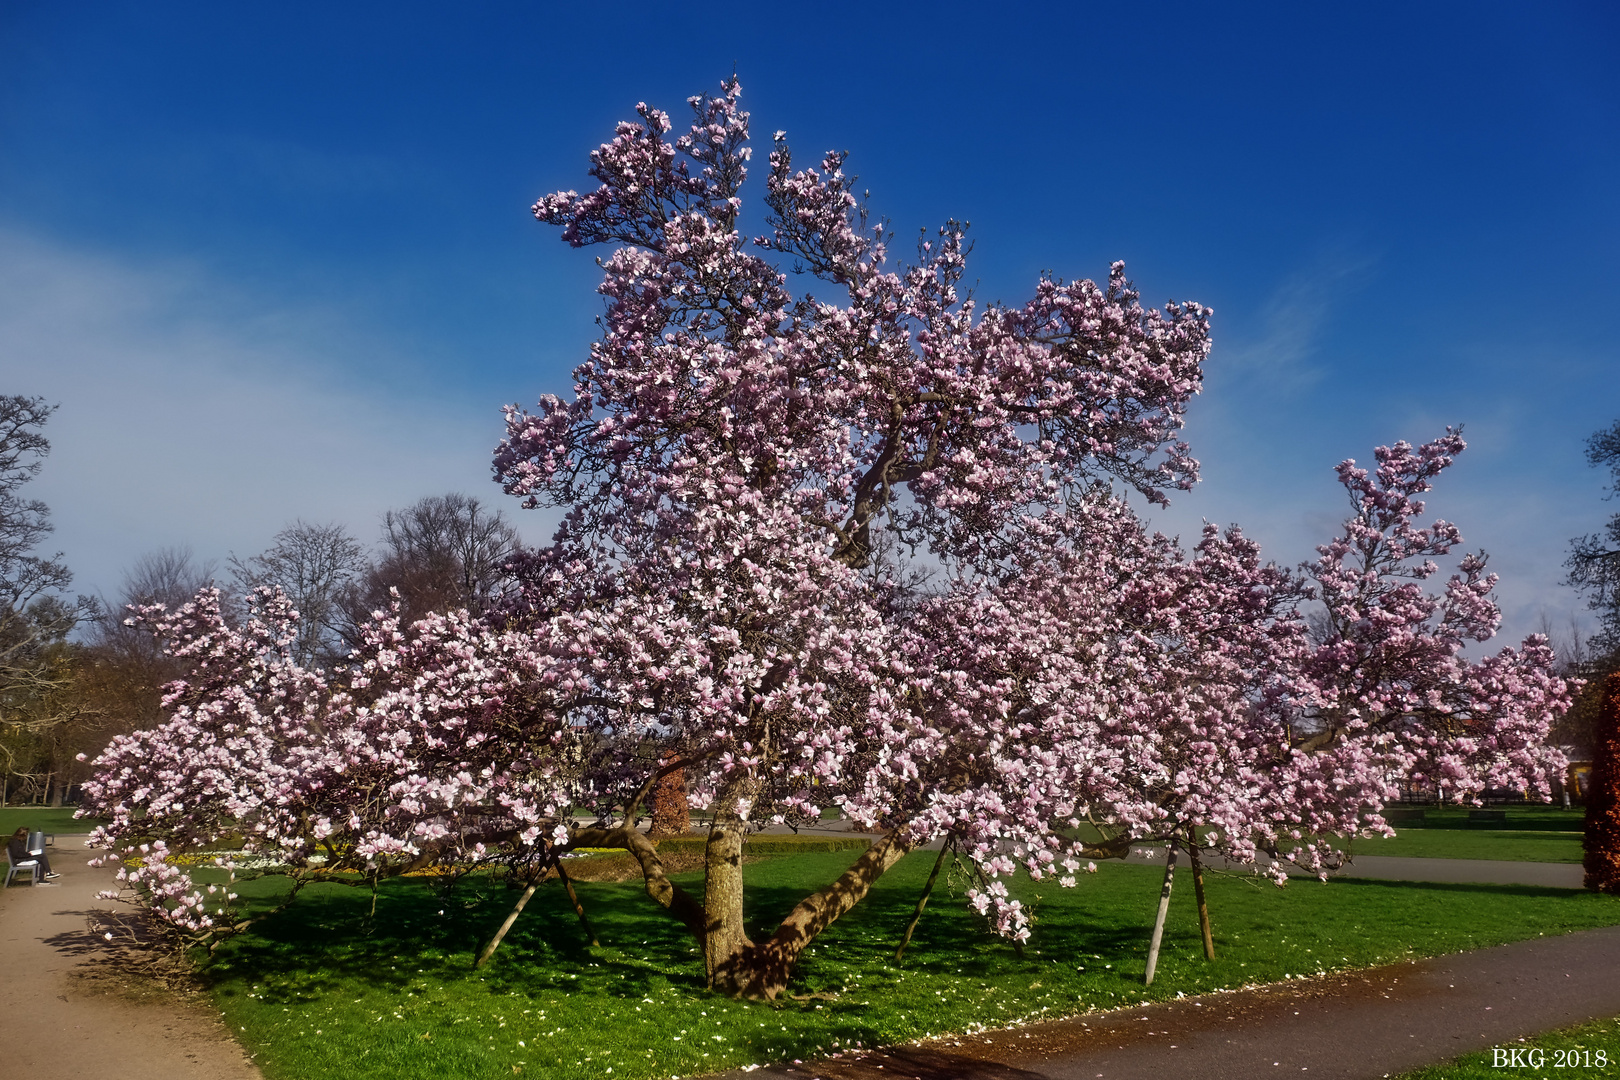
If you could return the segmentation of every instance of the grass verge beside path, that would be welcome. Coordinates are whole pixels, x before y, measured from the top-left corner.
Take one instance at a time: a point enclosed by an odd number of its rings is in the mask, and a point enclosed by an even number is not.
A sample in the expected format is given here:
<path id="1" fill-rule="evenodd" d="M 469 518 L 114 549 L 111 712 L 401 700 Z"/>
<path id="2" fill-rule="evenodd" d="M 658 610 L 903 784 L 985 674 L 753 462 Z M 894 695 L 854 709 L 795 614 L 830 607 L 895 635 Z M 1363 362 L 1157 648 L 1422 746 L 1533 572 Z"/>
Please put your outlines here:
<path id="1" fill-rule="evenodd" d="M 57 834 L 74 834 L 87 833 L 104 822 L 99 819 L 74 819 L 75 807 L 5 807 L 0 809 L 0 834 L 8 835 L 21 827 Z"/>
<path id="2" fill-rule="evenodd" d="M 1531 1080 L 1561 1077 L 1600 1077 L 1620 1073 L 1620 1018 L 1611 1018 L 1528 1038 L 1403 1075 L 1400 1080 L 1498 1080 L 1510 1076 Z M 1510 1056 L 1514 1050 L 1520 1051 L 1517 1057 Z"/>
<path id="3" fill-rule="evenodd" d="M 1547 804 L 1530 804 L 1482 807 L 1437 806 L 1417 807 L 1397 804 L 1386 808 L 1385 814 L 1395 816 L 1422 814 L 1424 820 L 1417 828 L 1487 831 L 1495 827 L 1472 820 L 1471 816 L 1480 810 L 1503 813 L 1505 820 L 1499 828 L 1514 830 L 1579 831 L 1584 827 L 1584 808 L 1577 806 L 1569 808 Z M 1395 828 L 1403 827 L 1397 820 Z"/>
<path id="4" fill-rule="evenodd" d="M 1361 838 L 1348 845 L 1353 854 L 1385 856 L 1575 863 L 1581 863 L 1584 809 L 1547 805 L 1518 805 L 1483 809 L 1505 815 L 1500 825 L 1470 819 L 1478 807 L 1391 807 L 1387 812 L 1392 816 L 1397 834 L 1394 838 Z M 1399 821 L 1400 816 L 1422 814 L 1423 821 Z"/>
<path id="5" fill-rule="evenodd" d="M 919 851 L 900 863 L 851 914 L 823 934 L 800 966 L 790 993 L 829 995 L 773 1005 L 732 1001 L 703 992 L 701 963 L 689 938 L 632 883 L 580 883 L 577 888 L 603 945 L 590 949 L 556 883 L 541 888 L 489 968 L 472 971 L 473 952 L 505 915 L 516 895 L 489 879 L 469 879 L 447 894 L 425 879 L 391 882 L 371 918 L 369 892 L 337 885 L 314 886 L 296 905 L 221 949 L 208 971 L 217 1004 L 270 1080 L 341 1074 L 350 1080 L 420 1075 L 443 1077 L 651 1078 L 709 1072 L 754 1063 L 809 1058 L 860 1044 L 868 1046 L 1292 978 L 1620 922 L 1620 902 L 1611 897 L 1532 887 L 1418 884 L 1359 880 L 1294 882 L 1285 889 L 1214 874 L 1208 884 L 1219 959 L 1203 961 L 1188 880 L 1177 886 L 1155 987 L 1141 987 L 1145 950 L 1162 875 L 1158 868 L 1109 865 L 1071 891 L 1023 882 L 1014 890 L 1036 909 L 1038 923 L 1024 959 L 992 936 L 943 881 L 901 966 L 892 953 L 935 855 Z M 748 865 L 749 916 L 760 933 L 810 890 L 833 879 L 853 858 L 847 851 L 771 859 Z M 278 883 L 268 880 L 240 887 L 266 901 Z"/>
<path id="6" fill-rule="evenodd" d="M 1568 863 L 1579 863 L 1583 860 L 1582 833 L 1521 830 L 1456 830 L 1399 826 L 1394 838 L 1356 838 L 1348 846 L 1352 856 L 1359 855 Z"/>

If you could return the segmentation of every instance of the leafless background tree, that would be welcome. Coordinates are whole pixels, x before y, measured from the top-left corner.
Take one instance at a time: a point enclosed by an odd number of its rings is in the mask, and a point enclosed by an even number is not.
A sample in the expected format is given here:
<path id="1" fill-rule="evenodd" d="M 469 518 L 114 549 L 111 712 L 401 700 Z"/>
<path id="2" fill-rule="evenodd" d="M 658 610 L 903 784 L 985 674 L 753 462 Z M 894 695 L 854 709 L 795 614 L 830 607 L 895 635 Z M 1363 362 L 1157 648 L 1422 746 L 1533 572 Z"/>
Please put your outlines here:
<path id="1" fill-rule="evenodd" d="M 340 524 L 310 524 L 299 519 L 276 535 L 274 544 L 264 552 L 246 559 L 231 556 L 230 563 L 237 588 L 244 593 L 263 586 L 277 586 L 291 599 L 300 616 L 298 636 L 293 648 L 299 663 L 309 666 L 328 666 L 348 652 L 343 632 L 345 623 L 341 598 L 367 570 L 366 549 Z"/>
<path id="2" fill-rule="evenodd" d="M 385 514 L 378 556 L 342 599 L 351 644 L 357 638 L 359 628 L 374 611 L 388 609 L 397 594 L 402 616 L 409 622 L 430 613 L 464 609 L 482 613 L 508 584 L 506 564 L 522 547 L 516 531 L 498 511 L 490 510 L 474 497 L 454 493 L 423 498 L 410 507 Z"/>
<path id="3" fill-rule="evenodd" d="M 59 799 L 62 786 L 60 732 L 80 715 L 73 689 L 72 648 L 66 640 L 81 619 L 95 610 L 87 598 L 70 599 L 63 594 L 72 576 L 58 555 L 40 556 L 35 550 L 52 530 L 48 507 L 41 501 L 23 497 L 18 491 L 41 470 L 51 445 L 41 431 L 56 407 L 35 396 L 0 396 L 0 801 L 19 792 Z"/>
<path id="4" fill-rule="evenodd" d="M 1565 565 L 1568 572 L 1567 582 L 1586 595 L 1590 607 L 1598 613 L 1600 628 L 1591 643 L 1597 654 L 1620 654 L 1620 513 L 1611 515 L 1602 533 L 1590 534 L 1572 539 Z M 1616 421 L 1611 427 L 1594 433 L 1587 442 L 1587 459 L 1591 466 L 1609 468 L 1611 475 L 1610 497 L 1620 495 L 1620 421 Z"/>
<path id="5" fill-rule="evenodd" d="M 81 690 L 109 720 L 109 731 L 127 731 L 156 722 L 159 717 L 163 685 L 183 674 L 183 666 L 166 653 L 163 645 L 146 627 L 133 623 L 131 608 L 160 604 L 174 611 L 215 580 L 215 563 L 198 561 L 188 547 L 176 545 L 145 554 L 126 573 L 118 597 L 101 601 L 102 614 L 88 627 L 82 641 L 79 668 Z"/>
<path id="6" fill-rule="evenodd" d="M 1566 715 L 1555 724 L 1554 738 L 1575 748 L 1578 756 L 1590 755 L 1593 745 L 1595 726 L 1601 712 L 1603 688 L 1608 675 L 1620 670 L 1620 512 L 1610 516 L 1602 532 L 1573 538 L 1565 563 L 1566 583 L 1580 590 L 1597 616 L 1598 630 L 1586 636 L 1573 629 L 1566 635 L 1552 635 L 1567 673 L 1588 679 L 1588 684 Z M 1609 469 L 1611 476 L 1609 498 L 1620 494 L 1620 420 L 1610 427 L 1596 432 L 1587 441 L 1588 464 Z"/>
<path id="7" fill-rule="evenodd" d="M 145 626 L 131 624 L 129 607 L 162 604 L 173 611 L 217 579 L 215 563 L 198 560 L 188 547 L 169 547 L 146 554 L 128 570 L 118 596 L 95 603 L 65 600 L 60 594 L 71 578 L 59 558 L 39 558 L 33 549 L 50 530 L 46 506 L 17 496 L 16 488 L 36 474 L 49 445 L 38 431 L 52 410 L 35 398 L 0 398 L 0 722 L 0 799 L 61 802 L 84 768 L 75 755 L 96 756 L 111 737 L 158 722 L 164 686 L 184 672 Z M 301 663 L 328 668 L 343 661 L 372 612 L 397 602 L 407 620 L 454 609 L 485 610 L 508 584 L 507 561 L 521 549 L 517 532 L 500 514 L 465 494 L 431 496 L 386 515 L 374 554 L 341 525 L 294 521 L 261 554 L 228 560 L 227 618 L 240 614 L 241 595 L 260 586 L 278 586 L 292 599 L 302 618 L 295 651 Z"/>

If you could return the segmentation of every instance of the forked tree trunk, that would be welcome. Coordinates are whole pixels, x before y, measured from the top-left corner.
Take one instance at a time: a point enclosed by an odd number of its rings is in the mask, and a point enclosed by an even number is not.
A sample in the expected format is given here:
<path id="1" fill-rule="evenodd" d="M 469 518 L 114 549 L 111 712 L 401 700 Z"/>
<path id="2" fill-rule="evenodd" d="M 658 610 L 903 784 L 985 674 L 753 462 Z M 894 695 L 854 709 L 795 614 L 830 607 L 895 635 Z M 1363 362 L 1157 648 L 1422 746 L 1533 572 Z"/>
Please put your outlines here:
<path id="1" fill-rule="evenodd" d="M 785 917 L 769 940 L 756 944 L 748 938 L 743 918 L 742 843 L 747 825 L 733 814 L 716 813 L 707 845 L 704 904 L 668 880 L 654 845 L 643 833 L 627 828 L 584 828 L 573 831 L 572 846 L 623 847 L 641 866 L 648 895 L 686 925 L 698 943 L 704 957 L 708 987 L 729 996 L 773 1000 L 785 990 L 793 969 L 806 946 L 823 930 L 859 902 L 882 875 L 911 850 L 911 844 L 894 832 L 881 837 L 834 882 L 804 899 Z"/>
<path id="2" fill-rule="evenodd" d="M 740 950 L 721 958 L 709 982 L 713 989 L 737 997 L 772 1000 L 781 995 L 802 952 L 814 938 L 861 900 L 870 890 L 873 884 L 911 849 L 911 844 L 892 832 L 879 839 L 837 880 L 801 901 L 779 925 L 772 937 L 759 944 L 748 943 L 739 931 L 733 940 L 746 942 Z"/>

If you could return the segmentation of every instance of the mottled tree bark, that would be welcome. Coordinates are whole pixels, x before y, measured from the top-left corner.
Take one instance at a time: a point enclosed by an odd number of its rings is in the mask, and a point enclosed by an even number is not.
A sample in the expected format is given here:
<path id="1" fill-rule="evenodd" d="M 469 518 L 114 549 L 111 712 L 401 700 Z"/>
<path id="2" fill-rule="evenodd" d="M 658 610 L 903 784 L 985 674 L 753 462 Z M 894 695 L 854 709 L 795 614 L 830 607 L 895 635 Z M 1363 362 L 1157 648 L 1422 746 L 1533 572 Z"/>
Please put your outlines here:
<path id="1" fill-rule="evenodd" d="M 1584 850 L 1585 888 L 1620 895 L 1620 673 L 1607 677 L 1602 706 L 1593 731 L 1594 753 L 1590 787 L 1586 801 Z"/>
<path id="2" fill-rule="evenodd" d="M 706 845 L 704 902 L 705 926 L 703 950 L 709 988 L 735 994 L 734 976 L 729 973 L 739 957 L 752 950 L 752 943 L 747 937 L 743 914 L 742 848 L 747 824 L 733 815 L 717 813 Z"/>
<path id="3" fill-rule="evenodd" d="M 875 882 L 911 849 L 911 844 L 893 832 L 876 841 L 838 880 L 804 899 L 784 918 L 771 938 L 757 945 L 749 944 L 722 960 L 711 975 L 711 987 L 734 996 L 758 999 L 775 999 L 785 989 L 793 969 L 808 943 L 862 899 Z"/>
<path id="4" fill-rule="evenodd" d="M 584 828 L 575 830 L 571 837 L 571 847 L 616 847 L 625 849 L 639 864 L 644 876 L 644 887 L 648 896 L 682 922 L 701 943 L 706 932 L 706 919 L 703 906 L 687 892 L 668 880 L 655 846 L 645 835 L 633 829 L 620 827 L 616 828 Z"/>

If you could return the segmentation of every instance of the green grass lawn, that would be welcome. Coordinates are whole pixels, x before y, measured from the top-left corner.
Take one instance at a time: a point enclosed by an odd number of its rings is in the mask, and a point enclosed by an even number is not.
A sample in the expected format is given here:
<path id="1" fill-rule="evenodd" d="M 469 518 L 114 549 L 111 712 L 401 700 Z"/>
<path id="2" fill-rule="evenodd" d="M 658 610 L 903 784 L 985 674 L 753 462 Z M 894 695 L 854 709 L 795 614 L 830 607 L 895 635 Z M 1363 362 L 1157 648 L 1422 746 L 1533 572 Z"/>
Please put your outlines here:
<path id="1" fill-rule="evenodd" d="M 71 807 L 7 807 L 0 809 L 0 834 L 8 835 L 21 827 L 58 834 L 87 833 L 102 822 L 98 820 L 74 819 L 75 808 Z"/>
<path id="2" fill-rule="evenodd" d="M 1403 1075 L 1402 1080 L 1499 1080 L 1507 1076 L 1521 1077 L 1525 1080 L 1545 1080 L 1556 1077 L 1585 1077 L 1608 1076 L 1620 1071 L 1620 1017 L 1564 1029 L 1503 1045 L 1500 1049 L 1506 1051 L 1517 1049 L 1523 1052 L 1517 1062 L 1505 1056 L 1501 1059 L 1491 1050 L 1468 1055 L 1446 1064 L 1427 1068 Z M 1539 1058 L 1529 1052 L 1540 1050 Z"/>
<path id="3" fill-rule="evenodd" d="M 1357 838 L 1348 846 L 1352 855 L 1364 855 L 1545 862 L 1580 863 L 1583 857 L 1582 833 L 1526 830 L 1468 830 L 1399 826 L 1395 838 Z"/>
<path id="4" fill-rule="evenodd" d="M 1350 846 L 1351 853 L 1386 856 L 1581 863 L 1584 809 L 1531 805 L 1500 808 L 1507 818 L 1500 828 L 1470 821 L 1468 807 L 1423 807 L 1423 823 L 1395 823 L 1396 837 L 1355 839 Z M 1403 808 L 1391 808 L 1397 815 Z"/>
<path id="5" fill-rule="evenodd" d="M 1570 806 L 1568 810 L 1553 803 L 1516 803 L 1499 806 L 1415 806 L 1404 803 L 1393 803 L 1384 811 L 1398 830 L 1402 814 L 1422 814 L 1423 829 L 1482 829 L 1488 831 L 1494 827 L 1505 829 L 1546 829 L 1553 832 L 1579 832 L 1586 822 L 1586 810 L 1580 806 Z M 1480 809 L 1505 814 L 1507 820 L 1501 826 L 1488 826 L 1468 817 Z"/>
<path id="6" fill-rule="evenodd" d="M 926 851 L 908 857 L 848 916 L 822 935 L 799 968 L 791 992 L 835 997 L 773 1004 L 734 1002 L 703 991 L 701 963 L 688 937 L 641 893 L 639 883 L 578 885 L 603 945 L 590 949 L 555 883 L 541 889 L 490 966 L 475 974 L 472 956 L 516 896 L 488 879 L 471 879 L 445 894 L 424 878 L 389 883 L 369 918 L 370 893 L 337 885 L 319 885 L 291 908 L 223 947 L 207 970 L 220 1010 L 271 1080 L 294 1080 L 339 1073 L 348 1078 L 539 1076 L 551 1078 L 666 1077 L 818 1055 L 861 1044 L 868 1046 L 1387 962 L 1620 922 L 1620 899 L 1566 890 L 1350 880 L 1293 882 L 1284 890 L 1234 877 L 1212 876 L 1209 885 L 1218 959 L 1202 960 L 1188 879 L 1178 881 L 1157 981 L 1149 992 L 1140 985 L 1161 870 L 1112 863 L 1071 891 L 1025 883 L 1017 891 L 1036 906 L 1037 929 L 1023 959 L 941 886 L 901 966 L 892 953 L 934 856 Z M 846 851 L 770 859 L 747 866 L 750 914 L 760 932 L 812 888 L 831 880 L 853 857 Z M 278 884 L 272 879 L 241 887 L 266 895 Z"/>
<path id="7" fill-rule="evenodd" d="M 1583 854 L 1581 846 L 1584 826 L 1584 809 L 1530 805 L 1505 808 L 1506 820 L 1500 827 L 1485 827 L 1469 821 L 1470 807 L 1421 807 L 1425 820 L 1421 823 L 1396 822 L 1397 836 L 1390 838 L 1359 838 L 1338 844 L 1355 854 L 1386 856 L 1581 863 Z M 1094 842 L 1099 834 L 1087 825 L 1076 833 L 1082 838 Z M 1397 807 L 1392 811 L 1413 810 L 1419 808 Z"/>
<path id="8" fill-rule="evenodd" d="M 1505 813 L 1507 821 L 1500 827 L 1511 830 L 1580 831 L 1584 828 L 1584 809 L 1578 806 L 1567 809 L 1554 805 L 1525 804 L 1482 808 Z M 1399 814 L 1403 811 L 1421 810 L 1425 820 L 1420 827 L 1432 829 L 1490 830 L 1470 821 L 1470 815 L 1475 808 L 1450 806 L 1404 807 L 1398 805 L 1388 808 L 1390 813 Z"/>

